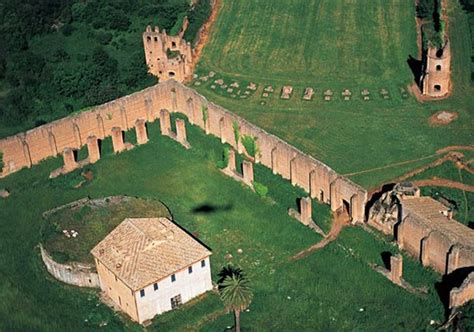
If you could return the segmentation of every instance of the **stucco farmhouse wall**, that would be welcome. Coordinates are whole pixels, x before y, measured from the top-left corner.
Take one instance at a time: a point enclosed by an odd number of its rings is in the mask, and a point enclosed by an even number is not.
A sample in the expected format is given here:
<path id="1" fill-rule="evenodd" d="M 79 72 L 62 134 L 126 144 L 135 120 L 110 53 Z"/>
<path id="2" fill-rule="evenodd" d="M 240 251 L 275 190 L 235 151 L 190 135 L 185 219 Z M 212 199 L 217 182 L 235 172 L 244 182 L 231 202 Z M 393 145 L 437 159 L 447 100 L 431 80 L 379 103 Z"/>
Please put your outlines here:
<path id="1" fill-rule="evenodd" d="M 47 251 L 40 245 L 40 250 L 43 261 L 48 271 L 52 276 L 61 281 L 68 284 L 83 287 L 92 287 L 99 288 L 100 286 L 98 274 L 94 272 L 94 267 L 90 264 L 75 263 L 67 264 L 61 264 L 54 261 Z"/>
<path id="2" fill-rule="evenodd" d="M 141 91 L 105 104 L 88 111 L 64 118 L 23 133 L 0 140 L 0 149 L 3 153 L 5 167 L 0 177 L 6 176 L 24 167 L 30 167 L 46 158 L 60 154 L 66 149 L 78 149 L 87 143 L 88 138 L 96 136 L 99 140 L 112 135 L 112 130 L 127 130 L 134 127 L 137 120 L 153 121 L 159 117 L 162 109 L 185 114 L 191 123 L 200 127 L 208 133 L 218 137 L 241 152 L 245 151 L 240 141 L 236 142 L 233 126 L 239 126 L 240 137 L 247 135 L 256 137 L 260 152 L 257 161 L 296 185 L 300 186 L 314 198 L 330 204 L 333 211 L 344 206 L 348 207 L 354 222 L 363 222 L 367 191 L 348 179 L 340 175 L 323 163 L 309 156 L 277 137 L 268 133 L 238 116 L 219 106 L 209 102 L 195 91 L 173 80 L 169 80 Z M 207 108 L 208 119 L 204 122 L 202 107 Z"/>
<path id="3" fill-rule="evenodd" d="M 210 264 L 210 260 L 208 256 L 205 260 L 205 266 L 201 267 L 201 260 L 192 265 L 192 273 L 189 273 L 188 268 L 182 270 L 175 273 L 175 281 L 171 282 L 171 277 L 169 276 L 157 282 L 158 288 L 156 291 L 153 284 L 144 288 L 145 294 L 142 298 L 139 291 L 134 294 L 138 309 L 139 317 L 138 321 L 141 323 L 152 318 L 156 315 L 172 310 L 171 299 L 180 294 L 183 304 L 208 291 L 213 289 L 211 277 Z"/>

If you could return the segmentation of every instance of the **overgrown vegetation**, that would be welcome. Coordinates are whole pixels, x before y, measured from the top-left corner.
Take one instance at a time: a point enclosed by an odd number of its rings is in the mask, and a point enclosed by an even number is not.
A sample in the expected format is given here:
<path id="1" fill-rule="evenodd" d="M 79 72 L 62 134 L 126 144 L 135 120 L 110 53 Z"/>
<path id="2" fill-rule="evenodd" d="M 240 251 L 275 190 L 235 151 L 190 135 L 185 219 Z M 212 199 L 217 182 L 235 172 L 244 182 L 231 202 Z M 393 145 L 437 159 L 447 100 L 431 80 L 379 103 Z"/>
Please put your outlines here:
<path id="1" fill-rule="evenodd" d="M 199 0 L 189 13 L 188 16 L 189 22 L 189 26 L 184 35 L 184 39 L 194 44 L 197 42 L 198 33 L 200 29 L 203 25 L 208 19 L 212 11 L 211 0 Z"/>
<path id="2" fill-rule="evenodd" d="M 248 135 L 243 135 L 241 139 L 242 144 L 244 147 L 247 153 L 250 157 L 255 158 L 258 156 L 259 151 L 257 143 L 257 139 L 255 137 Z"/>
<path id="3" fill-rule="evenodd" d="M 469 28 L 469 32 L 471 44 L 471 84 L 474 84 L 474 1 L 472 0 L 460 0 L 462 7 L 464 10 L 467 16 Z"/>
<path id="4" fill-rule="evenodd" d="M 268 193 L 268 187 L 258 182 L 254 181 L 253 183 L 253 187 L 256 193 L 262 198 L 266 197 Z"/>
<path id="5" fill-rule="evenodd" d="M 209 117 L 208 108 L 207 106 L 202 106 L 201 109 L 203 122 L 205 126 L 207 125 L 208 117 Z"/>
<path id="6" fill-rule="evenodd" d="M 0 13 L 0 94 L 0 136 L 14 133 L 3 126 L 17 126 L 16 128 L 27 129 L 66 115 L 89 106 L 100 104 L 134 92 L 156 83 L 156 79 L 148 75 L 144 57 L 141 34 L 148 24 L 155 25 L 168 31 L 184 16 L 196 16 L 196 10 L 209 0 L 201 1 L 197 8 L 191 8 L 189 0 L 136 1 L 128 0 L 96 0 L 40 1 L 32 0 L 20 1 L 7 0 L 2 2 Z M 203 18 L 193 19 L 192 29 L 199 29 L 198 25 L 204 23 Z M 194 38 L 192 31 L 187 36 Z"/>
<path id="7" fill-rule="evenodd" d="M 240 128 L 238 122 L 234 120 L 232 123 L 233 130 L 234 136 L 235 141 L 237 146 L 240 138 Z"/>
<path id="8" fill-rule="evenodd" d="M 423 45 L 425 49 L 431 44 L 432 45 L 439 49 L 443 47 L 445 43 L 445 27 L 446 23 L 444 21 L 441 17 L 442 6 L 441 1 L 443 0 L 419 0 L 417 7 L 417 16 L 423 20 L 422 28 L 423 38 Z"/>
<path id="9" fill-rule="evenodd" d="M 222 158 L 222 160 L 218 160 L 216 163 L 217 167 L 220 169 L 224 169 L 228 166 L 229 162 L 230 147 L 227 145 L 225 145 L 223 149 Z"/>
<path id="10" fill-rule="evenodd" d="M 44 247 L 52 256 L 57 261 L 61 263 L 70 262 L 82 262 L 93 263 L 93 258 L 89 251 L 127 217 L 141 218 L 164 217 L 169 217 L 169 213 L 166 207 L 158 200 L 146 200 L 134 198 L 128 198 L 127 200 L 118 203 L 106 201 L 100 206 L 95 206 L 85 205 L 76 209 L 64 208 L 54 213 L 47 218 L 42 231 L 42 243 Z M 72 236 L 72 231 L 78 232 L 76 237 Z"/>

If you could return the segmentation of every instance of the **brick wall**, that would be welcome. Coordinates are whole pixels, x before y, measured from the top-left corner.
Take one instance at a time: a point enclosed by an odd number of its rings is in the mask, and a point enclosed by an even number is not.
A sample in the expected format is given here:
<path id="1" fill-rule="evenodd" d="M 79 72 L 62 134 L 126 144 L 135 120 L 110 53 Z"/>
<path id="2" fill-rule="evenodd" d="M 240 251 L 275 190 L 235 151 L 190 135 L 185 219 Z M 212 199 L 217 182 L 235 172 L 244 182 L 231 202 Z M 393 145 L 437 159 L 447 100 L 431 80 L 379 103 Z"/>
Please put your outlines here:
<path id="1" fill-rule="evenodd" d="M 191 123 L 200 127 L 208 133 L 218 137 L 240 151 L 244 150 L 240 142 L 235 142 L 234 133 L 234 124 L 238 125 L 241 137 L 245 135 L 255 136 L 260 150 L 257 160 L 277 174 L 306 190 L 312 197 L 331 204 L 332 211 L 340 208 L 344 201 L 348 203 L 353 221 L 358 222 L 364 221 L 364 209 L 367 198 L 366 190 L 346 178 L 338 174 L 325 164 L 300 151 L 279 138 L 268 133 L 240 117 L 217 105 L 209 102 L 195 91 L 173 80 L 170 80 L 133 94 L 96 107 L 94 109 L 49 123 L 35 129 L 0 140 L 0 149 L 4 154 L 5 167 L 0 177 L 6 176 L 24 167 L 30 167 L 46 158 L 60 154 L 65 148 L 78 149 L 85 145 L 89 136 L 95 136 L 101 139 L 110 136 L 113 127 L 120 127 L 123 131 L 133 127 L 138 118 L 151 122 L 158 118 L 161 109 L 167 109 L 172 112 L 179 112 L 185 114 Z M 204 124 L 202 107 L 208 107 L 208 120 Z"/>

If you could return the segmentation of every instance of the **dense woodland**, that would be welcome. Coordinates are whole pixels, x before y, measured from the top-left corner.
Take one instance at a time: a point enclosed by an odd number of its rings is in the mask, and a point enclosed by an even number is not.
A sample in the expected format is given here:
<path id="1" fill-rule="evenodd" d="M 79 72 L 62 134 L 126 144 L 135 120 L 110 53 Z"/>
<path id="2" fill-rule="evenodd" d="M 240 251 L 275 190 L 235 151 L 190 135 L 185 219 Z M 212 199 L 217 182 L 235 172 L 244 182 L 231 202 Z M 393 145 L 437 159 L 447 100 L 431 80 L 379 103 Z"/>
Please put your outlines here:
<path id="1" fill-rule="evenodd" d="M 201 0 L 195 7 L 191 6 L 189 0 L 46 0 L 25 0 L 20 2 L 13 0 L 3 0 L 0 7 L 0 128 L 14 125 L 25 128 L 36 126 L 90 106 L 100 104 L 141 89 L 155 83 L 156 79 L 148 75 L 141 43 L 141 34 L 147 24 L 157 25 L 171 32 L 179 30 L 184 16 L 188 16 L 191 24 L 184 38 L 190 41 L 194 41 L 201 26 L 210 14 L 210 0 Z"/>

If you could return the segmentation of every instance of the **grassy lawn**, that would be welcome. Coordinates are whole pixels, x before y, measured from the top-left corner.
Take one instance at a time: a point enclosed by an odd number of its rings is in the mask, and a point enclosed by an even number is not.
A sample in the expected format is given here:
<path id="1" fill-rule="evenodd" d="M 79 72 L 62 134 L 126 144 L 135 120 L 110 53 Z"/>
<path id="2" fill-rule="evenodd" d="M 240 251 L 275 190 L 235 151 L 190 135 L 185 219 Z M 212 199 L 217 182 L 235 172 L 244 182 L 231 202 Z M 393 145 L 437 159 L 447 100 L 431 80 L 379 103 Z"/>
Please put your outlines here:
<path id="1" fill-rule="evenodd" d="M 80 207 L 72 208 L 66 207 L 49 215 L 46 219 L 45 225 L 42 231 L 42 243 L 44 247 L 52 256 L 57 262 L 75 262 L 94 263 L 93 256 L 89 253 L 95 246 L 119 224 L 126 218 L 146 218 L 169 217 L 169 213 L 166 207 L 160 201 L 148 200 L 128 197 L 119 202 L 107 202 L 101 205 L 89 204 Z M 75 237 L 70 235 L 73 230 L 79 234 Z M 69 238 L 64 234 L 63 229 L 68 232 Z"/>
<path id="2" fill-rule="evenodd" d="M 110 139 L 103 142 L 103 158 L 90 168 L 94 174 L 94 180 L 76 190 L 72 185 L 81 170 L 54 180 L 48 180 L 49 172 L 61 164 L 61 160 L 53 159 L 0 180 L 0 187 L 9 188 L 12 194 L 7 200 L 0 200 L 0 309 L 0 330 L 10 331 L 23 330 L 53 331 L 64 330 L 101 330 L 105 331 L 138 330 L 142 329 L 98 303 L 96 292 L 63 285 L 50 277 L 42 265 L 37 247 L 41 239 L 40 230 L 45 222 L 40 216 L 44 211 L 87 196 L 97 198 L 114 195 L 126 195 L 160 200 L 171 210 L 174 220 L 209 246 L 214 251 L 211 259 L 213 280 L 222 266 L 230 260 L 247 271 L 252 281 L 255 297 L 249 312 L 244 312 L 242 318 L 244 329 L 257 331 L 372 330 L 428 330 L 430 320 L 443 321 L 444 308 L 433 285 L 441 277 L 406 256 L 404 278 L 415 286 L 426 286 L 429 291 L 427 295 L 414 295 L 396 286 L 370 268 L 369 264 L 383 264 L 381 253 L 385 251 L 395 253 L 399 250 L 383 238 L 354 227 L 346 228 L 335 242 L 300 261 L 293 261 L 289 258 L 322 238 L 287 215 L 287 208 L 296 208 L 296 200 L 303 192 L 259 165 L 255 169 L 255 180 L 269 187 L 268 197 L 262 198 L 246 187 L 222 174 L 216 166 L 223 149 L 218 139 L 205 136 L 201 130 L 188 125 L 188 139 L 193 147 L 188 151 L 169 138 L 160 136 L 157 122 L 149 126 L 150 143 L 116 156 L 112 155 Z M 221 331 L 232 324 L 232 315 L 224 312 L 217 295 L 210 293 L 201 299 L 156 319 L 148 330 L 185 331 Z M 330 208 L 315 203 L 313 219 L 327 230 L 330 225 Z M 107 326 L 98 326 L 107 321 Z"/>
<path id="3" fill-rule="evenodd" d="M 199 77 L 190 84 L 210 99 L 284 139 L 326 163 L 342 174 L 374 169 L 368 173 L 350 176 L 354 181 L 369 188 L 401 175 L 407 171 L 431 161 L 429 157 L 438 149 L 450 145 L 465 145 L 474 143 L 472 108 L 474 102 L 469 70 L 464 70 L 470 67 L 471 40 L 467 15 L 462 11 L 458 2 L 449 2 L 450 31 L 451 45 L 454 50 L 453 67 L 454 93 L 448 100 L 421 104 L 413 97 L 401 92 L 414 80 L 407 64 L 408 56 L 417 57 L 414 1 L 388 0 L 360 1 L 338 0 L 278 0 L 274 1 L 254 0 L 231 1 L 224 0 L 220 14 L 196 71 Z M 432 128 L 427 121 L 438 110 L 449 110 L 459 113 L 459 118 L 448 126 Z M 291 85 L 294 89 L 291 100 L 280 100 L 280 91 L 283 85 Z M 316 90 L 312 101 L 301 100 L 306 86 Z M 276 91 L 266 98 L 262 97 L 263 89 L 270 84 Z M 334 92 L 333 101 L 323 101 L 323 92 L 328 89 Z M 341 94 L 344 89 L 351 89 L 352 99 L 344 102 Z M 244 94 L 249 81 L 257 84 L 257 90 Z M 217 75 L 205 82 L 199 78 L 213 70 Z M 370 90 L 370 101 L 364 101 L 360 95 L 363 89 Z M 228 94 L 226 89 L 235 81 L 241 86 Z M 402 166 L 378 168 L 409 160 L 414 162 Z M 223 89 L 213 82 L 222 78 L 227 87 Z M 389 99 L 381 98 L 380 89 L 389 91 Z"/>

